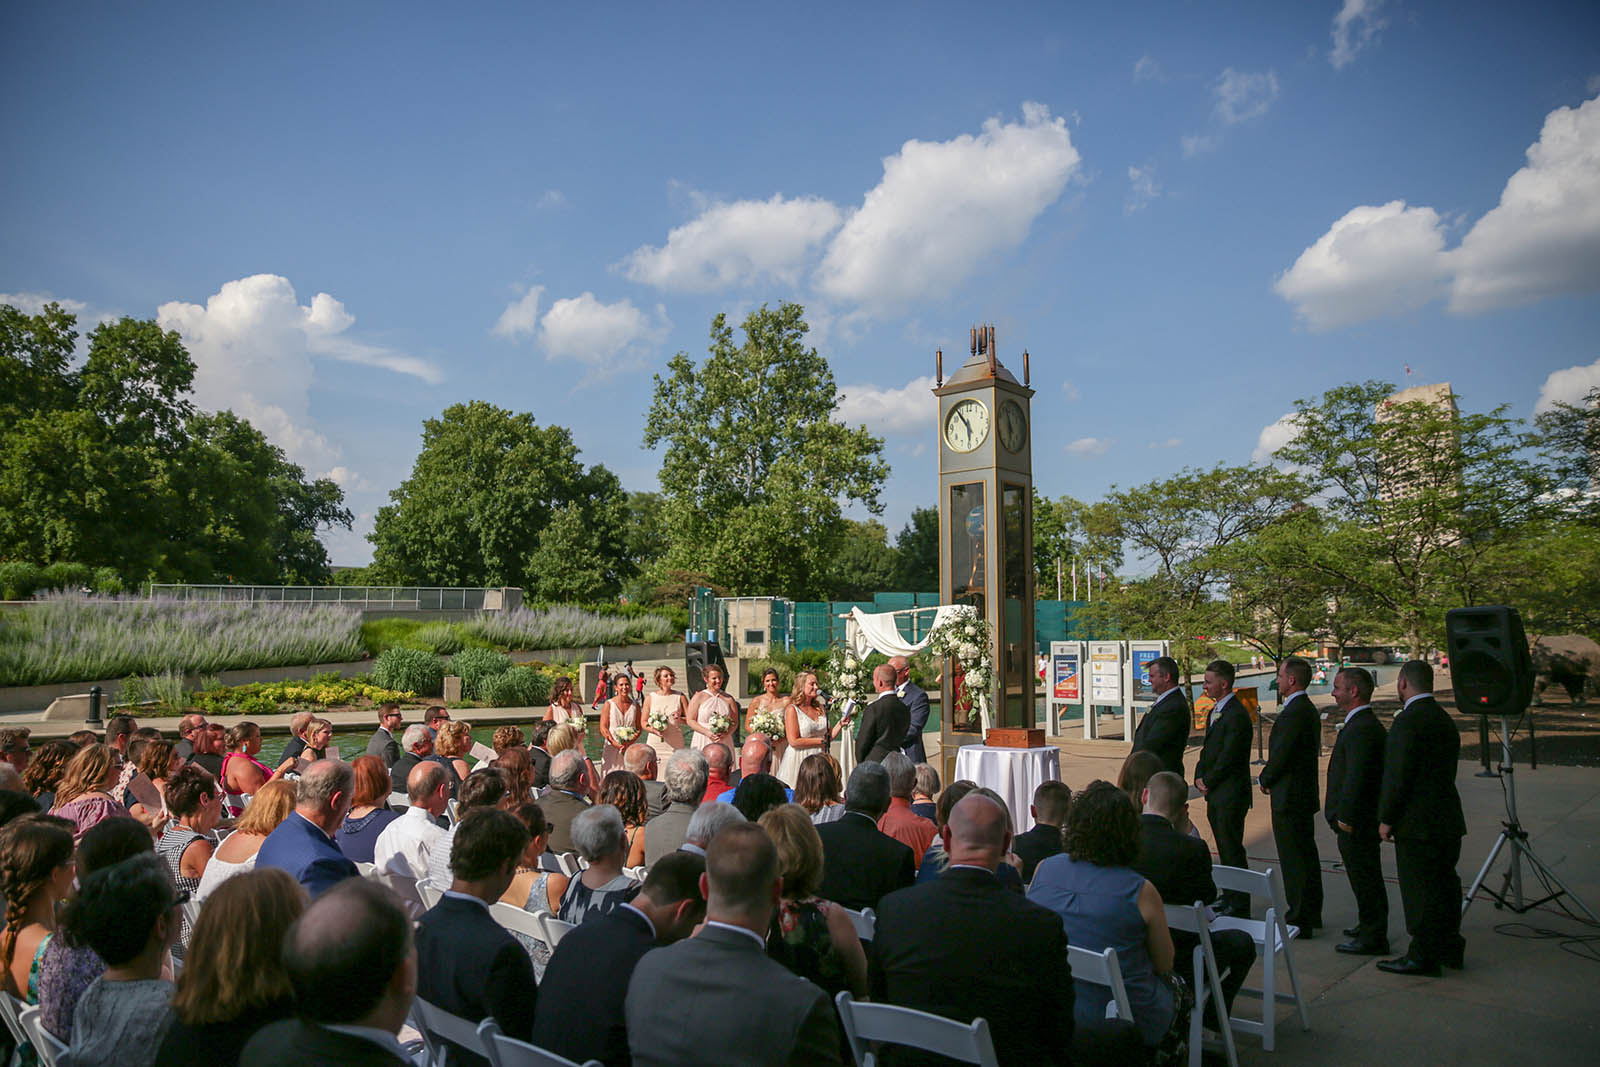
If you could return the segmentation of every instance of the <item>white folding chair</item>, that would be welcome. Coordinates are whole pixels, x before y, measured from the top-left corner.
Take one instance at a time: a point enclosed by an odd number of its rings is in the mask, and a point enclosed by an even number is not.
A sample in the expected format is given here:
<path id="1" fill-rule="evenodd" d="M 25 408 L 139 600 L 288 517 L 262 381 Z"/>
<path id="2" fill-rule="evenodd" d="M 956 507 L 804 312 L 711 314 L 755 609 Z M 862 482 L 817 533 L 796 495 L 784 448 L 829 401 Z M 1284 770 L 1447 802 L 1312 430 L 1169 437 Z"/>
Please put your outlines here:
<path id="1" fill-rule="evenodd" d="M 405 793 L 395 792 L 388 795 L 387 805 L 392 809 L 398 809 L 403 813 L 410 805 L 409 796 Z"/>
<path id="2" fill-rule="evenodd" d="M 1069 946 L 1069 962 L 1074 980 L 1087 982 L 1108 988 L 1113 996 L 1106 1008 L 1105 1018 L 1133 1021 L 1131 1006 L 1115 949 L 1109 947 L 1098 953 L 1078 946 Z"/>
<path id="3" fill-rule="evenodd" d="M 363 876 L 387 888 L 399 898 L 412 919 L 419 918 L 428 907 L 418 887 L 418 881 L 408 876 L 383 870 L 371 865 L 357 864 L 358 868 L 367 867 L 372 869 L 362 871 Z"/>
<path id="4" fill-rule="evenodd" d="M 1245 988 L 1239 992 L 1262 997 L 1263 1007 L 1261 1021 L 1232 1017 L 1229 1024 L 1240 1032 L 1261 1035 L 1263 1050 L 1273 1051 L 1275 1046 L 1276 1005 L 1281 1001 L 1297 1005 L 1302 1031 L 1310 1028 L 1308 1011 L 1300 989 L 1289 942 L 1298 935 L 1299 928 L 1287 924 L 1284 918 L 1287 908 L 1281 879 L 1276 869 L 1270 867 L 1260 872 L 1217 864 L 1213 869 L 1214 880 L 1219 889 L 1243 892 L 1267 898 L 1269 903 L 1263 920 L 1219 916 L 1210 925 L 1211 931 L 1240 930 L 1250 934 L 1263 961 L 1263 985 L 1261 989 Z M 1287 970 L 1292 992 L 1286 994 L 1277 990 L 1276 959 L 1281 952 Z"/>
<path id="5" fill-rule="evenodd" d="M 850 919 L 859 939 L 864 942 L 872 940 L 875 932 L 875 914 L 872 908 L 867 908 L 857 911 L 844 907 L 843 910 Z"/>
<path id="6" fill-rule="evenodd" d="M 480 1024 L 442 1010 L 419 996 L 414 999 L 411 1012 L 414 1023 L 422 1036 L 427 1053 L 427 1063 L 432 1067 L 443 1067 L 446 1062 L 445 1041 L 487 1058 L 489 1054 L 488 1048 L 479 1036 Z"/>
<path id="7" fill-rule="evenodd" d="M 541 915 L 531 913 L 517 906 L 498 900 L 490 906 L 491 916 L 506 930 L 520 933 L 546 944 L 547 933 Z"/>
<path id="8" fill-rule="evenodd" d="M 503 1034 L 492 1019 L 487 1019 L 479 1026 L 479 1034 L 488 1049 L 488 1054 L 492 1067 L 601 1067 L 601 1061 L 591 1060 L 581 1064 L 538 1047 Z"/>
<path id="9" fill-rule="evenodd" d="M 434 887 L 426 878 L 417 880 L 415 884 L 416 889 L 425 909 L 430 909 L 436 905 L 442 897 L 442 891 Z"/>
<path id="10" fill-rule="evenodd" d="M 1203 1023 L 1205 1007 L 1209 1001 L 1218 1005 L 1216 1013 L 1220 1020 L 1227 1007 L 1221 984 L 1221 976 L 1210 934 L 1205 906 L 1198 902 L 1189 906 L 1167 905 L 1165 909 L 1169 928 L 1195 934 L 1199 942 L 1192 953 L 1191 982 L 1195 1001 L 1191 1015 L 1189 1035 L 1189 1067 L 1200 1067 L 1202 1060 Z M 1231 1026 L 1221 1027 L 1221 1037 L 1230 1067 L 1237 1067 L 1237 1054 Z"/>
<path id="11" fill-rule="evenodd" d="M 642 884 L 645 880 L 649 869 L 643 865 L 633 867 L 624 868 L 623 874 L 636 882 Z"/>
<path id="12" fill-rule="evenodd" d="M 366 862 L 356 861 L 356 865 L 359 874 L 363 877 L 371 877 L 377 869 L 375 864 Z"/>
<path id="13" fill-rule="evenodd" d="M 567 922 L 547 913 L 536 916 L 544 926 L 544 941 L 553 951 L 567 932 L 575 928 L 575 924 Z"/>
<path id="14" fill-rule="evenodd" d="M 27 1006 L 19 1000 L 7 993 L 0 992 L 0 1016 L 13 1036 L 19 1052 L 13 1059 L 20 1059 L 20 1047 L 30 1043 L 29 1037 L 21 1022 L 21 1013 Z"/>
<path id="15" fill-rule="evenodd" d="M 191 899 L 183 902 L 181 906 L 185 918 L 192 935 L 193 928 L 199 917 L 202 905 L 201 902 Z"/>
<path id="16" fill-rule="evenodd" d="M 564 874 L 569 878 L 575 877 L 580 874 L 586 864 L 582 863 L 576 852 L 570 851 L 556 854 L 556 859 L 560 872 Z"/>
<path id="17" fill-rule="evenodd" d="M 877 1060 L 867 1043 L 882 1042 L 932 1052 L 963 1062 L 988 1067 L 999 1067 L 986 1019 L 980 1017 L 969 1023 L 962 1023 L 929 1013 L 891 1005 L 855 1002 L 848 991 L 837 994 L 835 1002 L 856 1063 L 860 1067 L 875 1067 Z"/>
<path id="18" fill-rule="evenodd" d="M 538 869 L 543 871 L 566 874 L 566 870 L 562 863 L 559 855 L 547 850 L 539 855 L 538 862 Z"/>
<path id="19" fill-rule="evenodd" d="M 458 822 L 458 807 L 456 799 L 449 799 L 447 802 L 447 813 L 449 821 L 452 826 Z"/>
<path id="20" fill-rule="evenodd" d="M 20 1021 L 31 1043 L 44 1067 L 58 1067 L 69 1048 L 45 1028 L 42 1022 L 40 1006 L 28 1006 L 20 1014 Z"/>

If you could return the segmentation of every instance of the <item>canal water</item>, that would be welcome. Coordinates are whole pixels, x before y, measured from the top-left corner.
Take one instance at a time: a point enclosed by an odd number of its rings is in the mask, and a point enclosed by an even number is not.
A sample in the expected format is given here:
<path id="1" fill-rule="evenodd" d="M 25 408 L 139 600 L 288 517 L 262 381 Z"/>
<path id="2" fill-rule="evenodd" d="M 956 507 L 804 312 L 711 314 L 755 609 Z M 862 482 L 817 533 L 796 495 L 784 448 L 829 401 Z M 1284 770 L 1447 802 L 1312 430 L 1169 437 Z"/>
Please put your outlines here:
<path id="1" fill-rule="evenodd" d="M 373 730 L 336 730 L 332 736 L 331 744 L 337 747 L 344 759 L 349 760 L 365 753 L 367 745 L 372 735 Z M 269 766 L 276 766 L 289 739 L 289 734 L 264 735 L 261 753 L 256 757 Z M 585 736 L 586 747 L 591 758 L 598 759 L 601 754 L 601 740 L 596 729 L 590 729 Z M 503 723 L 488 726 L 474 727 L 471 732 L 473 739 L 490 746 L 495 728 Z M 526 736 L 530 723 L 517 723 Z"/>

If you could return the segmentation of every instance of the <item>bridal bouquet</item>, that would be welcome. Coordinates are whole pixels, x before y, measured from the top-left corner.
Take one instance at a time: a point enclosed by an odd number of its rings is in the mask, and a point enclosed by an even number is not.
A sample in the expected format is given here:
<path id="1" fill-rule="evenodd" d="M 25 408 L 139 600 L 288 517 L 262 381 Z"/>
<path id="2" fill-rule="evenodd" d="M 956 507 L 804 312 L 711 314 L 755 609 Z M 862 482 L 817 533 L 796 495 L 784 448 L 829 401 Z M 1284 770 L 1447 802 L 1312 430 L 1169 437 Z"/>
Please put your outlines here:
<path id="1" fill-rule="evenodd" d="M 786 732 L 783 716 L 769 706 L 754 713 L 751 719 L 751 724 L 753 731 L 763 733 L 774 739 L 786 737 Z"/>
<path id="2" fill-rule="evenodd" d="M 615 739 L 624 744 L 630 743 L 638 737 L 639 733 L 638 728 L 628 725 L 624 725 L 615 728 L 611 731 Z"/>
<path id="3" fill-rule="evenodd" d="M 721 736 L 727 734 L 733 729 L 733 722 L 727 714 L 717 713 L 703 723 L 716 735 Z"/>
<path id="4" fill-rule="evenodd" d="M 673 719 L 669 710 L 659 708 L 650 713 L 645 720 L 645 724 L 649 729 L 662 734 L 673 724 Z"/>

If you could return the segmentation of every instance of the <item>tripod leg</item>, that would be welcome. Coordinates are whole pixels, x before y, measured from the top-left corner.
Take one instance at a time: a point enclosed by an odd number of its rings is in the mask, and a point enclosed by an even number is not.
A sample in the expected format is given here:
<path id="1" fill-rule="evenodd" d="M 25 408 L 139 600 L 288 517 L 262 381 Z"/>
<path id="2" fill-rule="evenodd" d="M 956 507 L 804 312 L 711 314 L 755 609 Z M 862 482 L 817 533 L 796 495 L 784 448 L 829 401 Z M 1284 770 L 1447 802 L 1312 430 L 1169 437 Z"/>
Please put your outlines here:
<path id="1" fill-rule="evenodd" d="M 1600 923 L 1600 918 L 1576 895 L 1559 875 L 1535 853 L 1529 845 L 1521 844 L 1520 851 L 1542 876 L 1546 882 L 1554 885 L 1560 891 L 1545 899 L 1552 899 L 1556 896 L 1564 895 L 1571 899 L 1591 921 Z"/>
<path id="2" fill-rule="evenodd" d="M 1462 908 L 1463 915 L 1477 895 L 1500 852 L 1508 840 L 1508 833 L 1503 831 L 1497 839 L 1488 856 L 1464 897 Z"/>

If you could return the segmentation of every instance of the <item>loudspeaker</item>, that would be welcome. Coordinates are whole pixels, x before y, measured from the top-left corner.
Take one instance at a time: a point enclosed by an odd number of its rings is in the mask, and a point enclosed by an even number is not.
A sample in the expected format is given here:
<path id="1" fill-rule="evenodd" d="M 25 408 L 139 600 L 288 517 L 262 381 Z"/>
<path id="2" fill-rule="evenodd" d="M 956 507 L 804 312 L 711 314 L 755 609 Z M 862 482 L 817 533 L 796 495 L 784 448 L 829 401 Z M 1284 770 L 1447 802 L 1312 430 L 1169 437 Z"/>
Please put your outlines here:
<path id="1" fill-rule="evenodd" d="M 686 649 L 686 672 L 690 695 L 705 688 L 703 673 L 705 667 L 715 665 L 721 669 L 725 684 L 727 679 L 727 667 L 719 643 L 714 641 L 687 642 Z"/>
<path id="2" fill-rule="evenodd" d="M 1520 716 L 1531 702 L 1534 677 L 1528 643 L 1519 613 L 1512 607 L 1497 605 L 1451 609 L 1446 616 L 1447 643 L 1454 694 L 1459 711 L 1494 716 Z"/>

